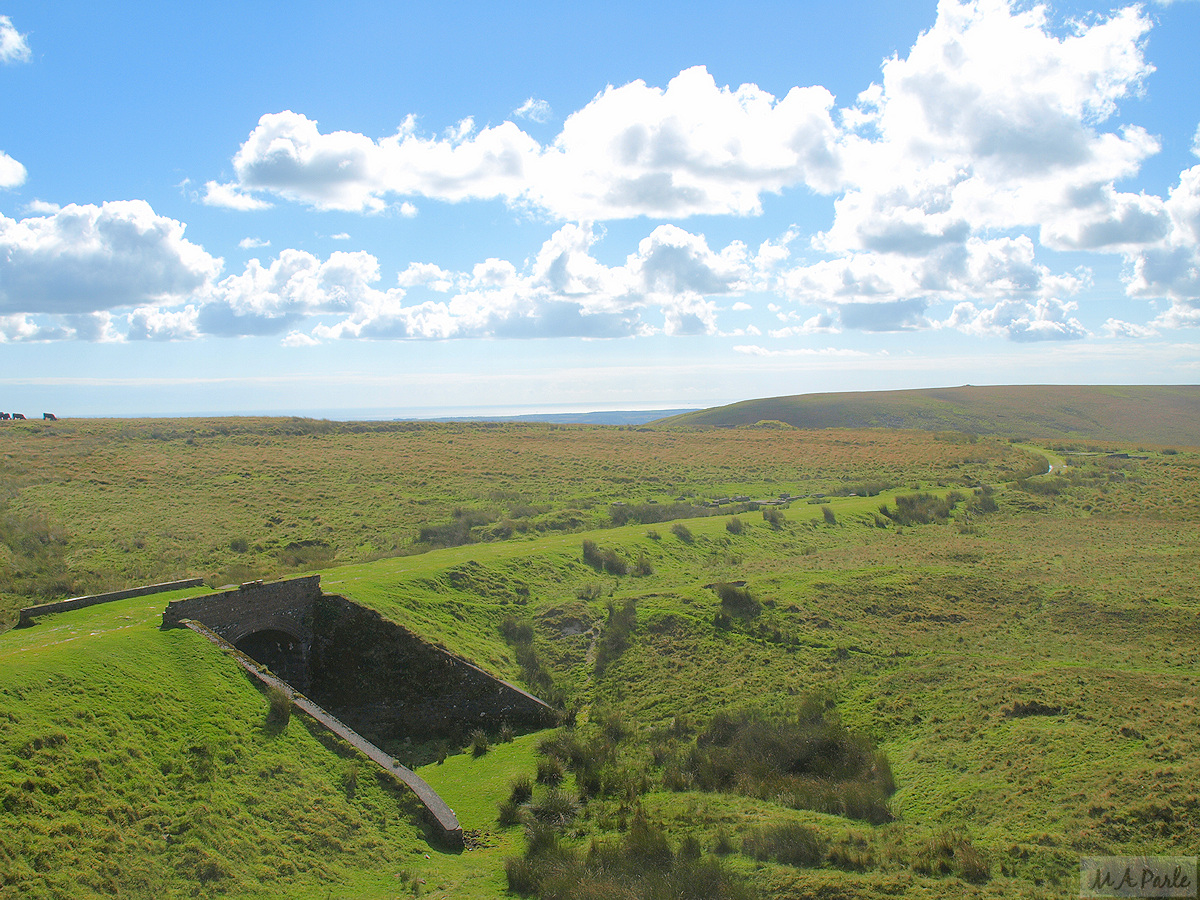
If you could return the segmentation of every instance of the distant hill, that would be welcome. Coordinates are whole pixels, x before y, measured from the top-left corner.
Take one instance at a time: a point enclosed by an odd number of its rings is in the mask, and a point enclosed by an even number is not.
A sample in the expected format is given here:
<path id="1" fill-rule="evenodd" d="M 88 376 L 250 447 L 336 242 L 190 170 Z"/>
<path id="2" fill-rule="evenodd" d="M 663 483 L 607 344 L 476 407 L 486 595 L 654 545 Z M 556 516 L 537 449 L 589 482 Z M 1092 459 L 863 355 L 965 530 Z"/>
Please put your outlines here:
<path id="1" fill-rule="evenodd" d="M 1159 445 L 1200 446 L 1200 385 L 1158 386 L 966 386 L 961 387 L 894 391 L 808 394 L 747 401 L 663 419 L 655 424 L 737 427 L 775 419 L 800 428 L 849 428 L 878 427 L 993 434 L 1034 439 L 1114 440 Z"/>

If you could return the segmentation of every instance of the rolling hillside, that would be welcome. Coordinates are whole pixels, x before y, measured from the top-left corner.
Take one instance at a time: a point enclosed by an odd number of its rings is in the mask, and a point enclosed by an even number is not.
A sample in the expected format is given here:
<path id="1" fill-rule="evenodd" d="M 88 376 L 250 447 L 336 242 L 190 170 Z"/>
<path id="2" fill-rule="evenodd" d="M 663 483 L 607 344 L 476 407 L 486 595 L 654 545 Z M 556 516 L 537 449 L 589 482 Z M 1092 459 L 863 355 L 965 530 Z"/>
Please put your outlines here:
<path id="1" fill-rule="evenodd" d="M 659 420 L 659 424 L 725 427 L 751 425 L 763 420 L 778 420 L 800 428 L 851 428 L 878 427 L 993 434 L 1042 440 L 1112 440 L 1159 445 L 1200 446 L 1200 386 L 1060 386 L 1056 385 L 970 386 L 916 390 L 808 394 L 752 400 Z"/>

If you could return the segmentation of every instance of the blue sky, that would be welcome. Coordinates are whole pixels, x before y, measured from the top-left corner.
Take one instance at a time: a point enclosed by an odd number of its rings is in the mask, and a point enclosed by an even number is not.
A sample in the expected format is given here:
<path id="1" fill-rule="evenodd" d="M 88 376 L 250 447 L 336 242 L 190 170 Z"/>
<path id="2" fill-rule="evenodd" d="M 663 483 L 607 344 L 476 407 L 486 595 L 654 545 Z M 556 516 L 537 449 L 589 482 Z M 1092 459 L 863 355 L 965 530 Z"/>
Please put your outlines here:
<path id="1" fill-rule="evenodd" d="M 1189 0 L 1127 7 L 970 2 L 694 3 L 516 4 L 113 4 L 0 2 L 0 409 L 77 416 L 271 411 L 330 415 L 704 406 L 789 393 L 1008 383 L 1197 383 L 1200 366 L 1200 3 Z"/>

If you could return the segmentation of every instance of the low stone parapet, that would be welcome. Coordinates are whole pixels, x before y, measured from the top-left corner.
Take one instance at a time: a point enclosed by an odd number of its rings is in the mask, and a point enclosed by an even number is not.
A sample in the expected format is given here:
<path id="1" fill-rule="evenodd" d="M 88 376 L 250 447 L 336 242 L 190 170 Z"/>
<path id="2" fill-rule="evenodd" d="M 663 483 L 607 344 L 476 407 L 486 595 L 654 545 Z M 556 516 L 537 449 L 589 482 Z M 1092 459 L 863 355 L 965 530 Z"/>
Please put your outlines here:
<path id="1" fill-rule="evenodd" d="M 187 579 L 132 588 L 92 595 L 71 598 L 28 607 L 21 609 L 17 627 L 27 627 L 33 625 L 36 618 L 43 615 L 79 609 L 102 603 L 200 586 L 204 583 L 202 578 Z"/>

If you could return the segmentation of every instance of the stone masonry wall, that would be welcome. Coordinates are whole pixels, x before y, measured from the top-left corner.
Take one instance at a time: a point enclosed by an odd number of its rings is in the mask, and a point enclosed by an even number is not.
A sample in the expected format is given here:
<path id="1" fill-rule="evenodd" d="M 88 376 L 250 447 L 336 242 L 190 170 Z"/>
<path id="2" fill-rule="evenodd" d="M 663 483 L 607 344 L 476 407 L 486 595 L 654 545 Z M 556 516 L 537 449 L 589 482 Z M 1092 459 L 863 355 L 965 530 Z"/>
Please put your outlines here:
<path id="1" fill-rule="evenodd" d="M 434 737 L 462 736 L 476 726 L 495 731 L 504 722 L 518 730 L 547 727 L 557 722 L 557 713 L 546 704 L 517 687 L 492 676 L 462 658 L 422 640 L 404 628 L 383 618 L 377 613 L 338 596 L 324 595 L 314 605 L 313 627 L 314 638 L 310 656 L 311 692 L 317 701 L 377 743 Z"/>
<path id="2" fill-rule="evenodd" d="M 202 622 L 231 644 L 235 644 L 248 634 L 268 630 L 278 630 L 290 632 L 307 644 L 313 635 L 309 621 L 313 603 L 320 594 L 320 576 L 316 575 L 265 583 L 251 583 L 228 591 L 170 602 L 163 614 L 163 628 L 180 627 L 184 619 L 193 619 Z"/>

